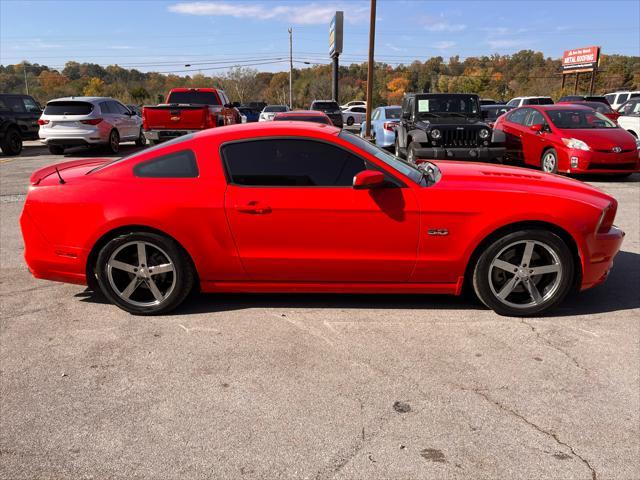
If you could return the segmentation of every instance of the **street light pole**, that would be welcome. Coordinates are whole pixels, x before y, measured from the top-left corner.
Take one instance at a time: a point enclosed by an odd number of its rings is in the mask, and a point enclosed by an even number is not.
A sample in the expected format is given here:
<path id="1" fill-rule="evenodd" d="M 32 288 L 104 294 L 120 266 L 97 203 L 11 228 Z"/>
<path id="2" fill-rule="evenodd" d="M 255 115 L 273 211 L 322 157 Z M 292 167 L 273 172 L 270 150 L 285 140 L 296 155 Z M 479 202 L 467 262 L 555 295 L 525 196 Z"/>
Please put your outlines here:
<path id="1" fill-rule="evenodd" d="M 28 83 L 27 78 L 26 66 L 26 62 L 24 62 L 23 65 L 23 69 L 25 85 L 26 94 L 29 95 Z"/>
<path id="2" fill-rule="evenodd" d="M 292 109 L 292 73 L 293 69 L 292 52 L 292 29 L 290 26 L 288 30 L 289 35 L 289 39 L 290 53 L 289 57 L 290 61 L 289 84 L 289 108 Z"/>
<path id="3" fill-rule="evenodd" d="M 374 65 L 375 26 L 376 14 L 376 0 L 371 0 L 370 17 L 369 46 L 368 66 L 367 83 L 366 115 L 365 123 L 366 121 L 365 137 L 370 139 L 371 127 L 372 95 L 373 95 Z"/>

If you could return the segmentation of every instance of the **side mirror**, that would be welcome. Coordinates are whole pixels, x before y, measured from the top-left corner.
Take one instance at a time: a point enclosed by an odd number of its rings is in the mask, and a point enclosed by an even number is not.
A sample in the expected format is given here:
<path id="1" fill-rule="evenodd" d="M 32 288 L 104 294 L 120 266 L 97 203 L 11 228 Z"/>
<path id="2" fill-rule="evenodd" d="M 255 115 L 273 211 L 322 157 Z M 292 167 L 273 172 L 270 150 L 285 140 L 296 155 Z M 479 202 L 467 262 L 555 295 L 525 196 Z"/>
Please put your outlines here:
<path id="1" fill-rule="evenodd" d="M 356 174 L 353 179 L 353 189 L 371 189 L 376 188 L 382 186 L 385 182 L 385 178 L 383 173 L 378 171 L 372 170 L 365 170 Z"/>
<path id="2" fill-rule="evenodd" d="M 535 132 L 540 132 L 544 131 L 544 125 L 542 124 L 535 124 L 530 126 L 530 129 Z"/>

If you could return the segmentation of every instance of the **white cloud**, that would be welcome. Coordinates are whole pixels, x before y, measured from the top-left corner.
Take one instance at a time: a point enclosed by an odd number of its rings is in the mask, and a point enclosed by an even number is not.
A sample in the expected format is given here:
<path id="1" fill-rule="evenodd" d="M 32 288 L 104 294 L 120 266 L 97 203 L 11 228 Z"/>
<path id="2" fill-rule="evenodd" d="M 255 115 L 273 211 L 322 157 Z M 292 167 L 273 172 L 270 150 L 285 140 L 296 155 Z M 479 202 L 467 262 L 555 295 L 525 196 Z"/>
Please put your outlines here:
<path id="1" fill-rule="evenodd" d="M 236 18 L 251 18 L 259 20 L 266 20 L 273 19 L 288 22 L 294 24 L 327 24 L 338 9 L 344 11 L 345 21 L 351 23 L 361 22 L 367 19 L 369 10 L 368 4 L 359 2 L 357 5 L 352 2 L 345 4 L 322 4 L 314 3 L 303 5 L 251 4 L 204 1 L 184 2 L 171 5 L 167 8 L 170 12 L 189 15 L 210 16 L 230 16 Z"/>
<path id="2" fill-rule="evenodd" d="M 430 16 L 422 17 L 422 20 L 425 24 L 424 28 L 429 31 L 434 32 L 461 32 L 467 28 L 467 24 L 457 23 L 453 23 L 449 21 L 445 18 L 445 15 L 441 13 L 440 15 L 436 17 Z"/>
<path id="3" fill-rule="evenodd" d="M 449 49 L 457 45 L 457 43 L 453 41 L 438 41 L 440 42 L 436 42 L 433 46 L 434 48 L 444 50 Z"/>
<path id="4" fill-rule="evenodd" d="M 385 46 L 391 50 L 397 52 L 402 52 L 407 50 L 404 48 L 402 48 L 390 43 L 386 43 Z"/>
<path id="5" fill-rule="evenodd" d="M 522 45 L 527 42 L 523 40 L 513 39 L 488 39 L 487 43 L 491 49 L 503 48 L 516 47 Z"/>

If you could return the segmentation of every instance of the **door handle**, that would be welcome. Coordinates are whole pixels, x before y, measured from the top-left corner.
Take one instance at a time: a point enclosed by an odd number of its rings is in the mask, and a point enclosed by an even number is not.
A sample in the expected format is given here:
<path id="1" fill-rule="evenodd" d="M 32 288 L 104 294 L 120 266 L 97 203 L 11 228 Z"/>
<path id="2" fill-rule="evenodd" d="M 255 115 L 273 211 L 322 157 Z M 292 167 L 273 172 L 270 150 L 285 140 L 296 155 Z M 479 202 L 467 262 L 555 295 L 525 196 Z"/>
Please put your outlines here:
<path id="1" fill-rule="evenodd" d="M 252 201 L 247 204 L 240 206 L 235 206 L 236 210 L 240 213 L 255 214 L 266 214 L 271 213 L 272 210 L 271 207 L 260 202 L 256 201 Z"/>

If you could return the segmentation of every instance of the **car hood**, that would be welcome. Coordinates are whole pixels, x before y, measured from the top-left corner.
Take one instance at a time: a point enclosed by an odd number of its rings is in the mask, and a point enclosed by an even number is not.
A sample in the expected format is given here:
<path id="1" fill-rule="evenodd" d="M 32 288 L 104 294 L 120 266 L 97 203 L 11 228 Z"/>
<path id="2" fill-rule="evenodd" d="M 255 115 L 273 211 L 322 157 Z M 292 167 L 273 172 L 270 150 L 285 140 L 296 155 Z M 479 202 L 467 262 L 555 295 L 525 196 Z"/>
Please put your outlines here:
<path id="1" fill-rule="evenodd" d="M 447 116 L 439 118 L 432 118 L 420 120 L 416 124 L 417 126 L 421 126 L 424 128 L 428 128 L 432 126 L 440 126 L 449 125 L 460 126 L 471 125 L 484 126 L 485 124 L 481 118 L 477 117 L 466 117 Z"/>
<path id="2" fill-rule="evenodd" d="M 467 191 L 472 190 L 519 191 L 525 194 L 570 197 L 602 208 L 615 199 L 604 192 L 583 182 L 558 175 L 545 173 L 524 168 L 480 163 L 444 161 L 433 161 L 441 169 L 442 177 L 438 184 L 445 188 L 458 188 Z"/>
<path id="3" fill-rule="evenodd" d="M 610 129 L 566 129 L 561 131 L 562 138 L 574 138 L 583 141 L 593 150 L 606 151 L 610 151 L 615 147 L 620 147 L 624 150 L 636 149 L 636 142 L 634 137 L 628 132 L 621 128 L 612 128 Z"/>

